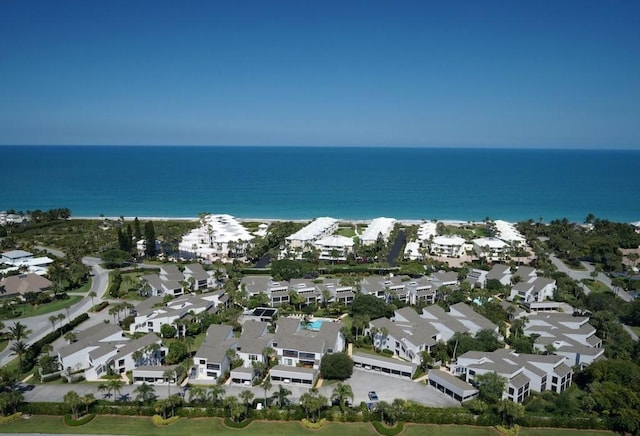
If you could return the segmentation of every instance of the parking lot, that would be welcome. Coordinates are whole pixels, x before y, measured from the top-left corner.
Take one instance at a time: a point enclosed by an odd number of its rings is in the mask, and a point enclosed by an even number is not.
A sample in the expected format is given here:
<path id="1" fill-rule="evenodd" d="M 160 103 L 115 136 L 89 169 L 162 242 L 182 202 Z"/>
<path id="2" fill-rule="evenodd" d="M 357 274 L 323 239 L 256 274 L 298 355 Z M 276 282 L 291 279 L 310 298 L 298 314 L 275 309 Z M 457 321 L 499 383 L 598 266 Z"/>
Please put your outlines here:
<path id="1" fill-rule="evenodd" d="M 425 405 L 433 407 L 454 407 L 459 406 L 458 402 L 447 396 L 430 386 L 421 383 L 417 383 L 399 378 L 355 368 L 351 378 L 346 381 L 351 387 L 354 394 L 354 404 L 358 404 L 363 401 L 369 403 L 368 392 L 375 391 L 378 396 L 380 401 L 385 401 L 391 403 L 394 399 L 399 398 L 416 402 Z M 321 390 L 322 394 L 330 396 L 333 386 L 327 386 L 328 391 Z"/>

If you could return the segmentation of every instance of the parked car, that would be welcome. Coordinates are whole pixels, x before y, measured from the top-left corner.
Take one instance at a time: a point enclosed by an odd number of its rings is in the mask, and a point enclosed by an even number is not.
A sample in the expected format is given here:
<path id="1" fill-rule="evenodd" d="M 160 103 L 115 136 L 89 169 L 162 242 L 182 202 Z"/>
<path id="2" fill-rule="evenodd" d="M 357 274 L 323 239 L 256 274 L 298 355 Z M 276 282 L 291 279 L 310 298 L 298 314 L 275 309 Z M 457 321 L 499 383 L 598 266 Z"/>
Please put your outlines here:
<path id="1" fill-rule="evenodd" d="M 375 401 L 379 401 L 379 398 L 376 392 L 375 391 L 371 391 L 367 393 L 370 401 L 374 402 Z"/>

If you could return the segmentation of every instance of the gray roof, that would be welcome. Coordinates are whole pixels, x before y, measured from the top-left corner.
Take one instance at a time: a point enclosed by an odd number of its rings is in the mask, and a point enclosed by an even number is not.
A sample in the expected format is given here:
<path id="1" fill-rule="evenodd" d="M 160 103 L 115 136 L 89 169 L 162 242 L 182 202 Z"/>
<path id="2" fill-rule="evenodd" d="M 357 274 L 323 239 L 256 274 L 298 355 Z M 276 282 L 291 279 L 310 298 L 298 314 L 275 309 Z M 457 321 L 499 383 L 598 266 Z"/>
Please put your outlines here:
<path id="1" fill-rule="evenodd" d="M 462 391 L 478 391 L 473 386 L 465 381 L 458 378 L 444 371 L 440 370 L 431 370 L 428 375 L 429 379 L 433 379 L 436 381 L 443 381 L 454 386 Z"/>
<path id="2" fill-rule="evenodd" d="M 132 353 L 143 348 L 155 343 L 161 342 L 160 338 L 154 333 L 149 333 L 138 339 L 130 341 L 123 347 L 118 350 L 118 354 L 124 356 Z"/>
<path id="3" fill-rule="evenodd" d="M 492 268 L 488 273 L 486 277 L 487 280 L 501 280 L 507 275 L 511 274 L 509 265 L 499 264 L 495 264 Z"/>
<path id="4" fill-rule="evenodd" d="M 208 273 L 204 269 L 201 264 L 196 263 L 190 264 L 185 266 L 185 275 L 191 275 L 194 279 L 199 280 L 208 280 L 210 277 Z"/>
<path id="5" fill-rule="evenodd" d="M 0 293 L 9 295 L 18 294 L 24 295 L 25 294 L 31 292 L 37 293 L 50 288 L 52 284 L 47 278 L 31 273 L 29 274 L 23 274 L 6 277 L 0 281 Z"/>
<path id="6" fill-rule="evenodd" d="M 526 385 L 526 384 L 530 382 L 530 380 L 524 373 L 520 373 L 514 377 L 509 380 L 509 384 L 516 388 L 516 389 Z"/>

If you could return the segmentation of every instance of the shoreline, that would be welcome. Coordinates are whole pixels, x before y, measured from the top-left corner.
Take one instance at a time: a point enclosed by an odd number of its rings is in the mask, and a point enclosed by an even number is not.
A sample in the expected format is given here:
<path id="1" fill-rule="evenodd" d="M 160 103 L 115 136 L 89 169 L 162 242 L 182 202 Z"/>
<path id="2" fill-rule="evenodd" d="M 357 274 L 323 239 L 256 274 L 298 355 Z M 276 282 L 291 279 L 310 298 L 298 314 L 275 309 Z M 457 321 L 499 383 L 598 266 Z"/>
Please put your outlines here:
<path id="1" fill-rule="evenodd" d="M 394 218 L 399 223 L 405 225 L 419 225 L 426 222 L 439 222 L 448 225 L 476 225 L 484 223 L 484 221 L 449 219 L 402 219 Z M 234 216 L 233 218 L 242 223 L 249 222 L 259 222 L 263 223 L 284 222 L 306 223 L 314 220 L 316 218 L 300 219 L 274 218 L 243 218 Z M 183 221 L 187 222 L 192 221 L 197 222 L 200 217 L 171 217 L 149 216 L 138 216 L 138 221 Z M 71 216 L 69 220 L 108 220 L 115 221 L 120 220 L 121 216 Z M 360 225 L 370 223 L 376 218 L 366 219 L 335 218 L 341 223 L 357 224 Z M 132 221 L 137 217 L 133 216 L 124 216 L 124 221 Z M 515 225 L 517 222 L 502 220 Z"/>

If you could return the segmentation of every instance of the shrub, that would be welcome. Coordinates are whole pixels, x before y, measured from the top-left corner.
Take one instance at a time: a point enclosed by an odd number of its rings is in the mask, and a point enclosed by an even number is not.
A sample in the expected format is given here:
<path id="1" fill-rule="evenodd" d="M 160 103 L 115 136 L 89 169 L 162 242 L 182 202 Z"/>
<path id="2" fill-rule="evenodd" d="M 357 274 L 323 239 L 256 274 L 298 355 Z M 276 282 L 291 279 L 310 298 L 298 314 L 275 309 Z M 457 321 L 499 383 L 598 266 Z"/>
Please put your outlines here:
<path id="1" fill-rule="evenodd" d="M 324 418 L 315 423 L 308 420 L 308 419 L 305 418 L 301 420 L 302 425 L 306 428 L 314 430 L 315 429 L 319 429 L 323 427 L 327 422 L 327 418 Z"/>
<path id="2" fill-rule="evenodd" d="M 86 424 L 95 418 L 96 415 L 92 413 L 84 416 L 83 417 L 78 419 L 74 419 L 68 414 L 64 415 L 64 421 L 65 425 L 70 426 L 81 426 Z"/>
<path id="3" fill-rule="evenodd" d="M 12 422 L 21 418 L 22 416 L 22 412 L 18 412 L 11 415 L 5 416 L 0 416 L 0 424 Z"/>
<path id="4" fill-rule="evenodd" d="M 109 303 L 106 301 L 102 301 L 102 302 L 94 306 L 93 306 L 92 310 L 95 312 L 97 312 L 101 311 L 107 307 L 108 307 Z"/>
<path id="5" fill-rule="evenodd" d="M 178 416 L 173 416 L 166 419 L 163 418 L 159 415 L 153 415 L 152 419 L 152 423 L 157 426 L 167 426 L 173 424 L 179 420 L 181 418 Z"/>
<path id="6" fill-rule="evenodd" d="M 61 403 L 37 402 L 21 403 L 18 408 L 21 413 L 32 415 L 56 415 L 61 416 L 66 414 L 69 412 L 69 408 L 68 404 Z"/>

